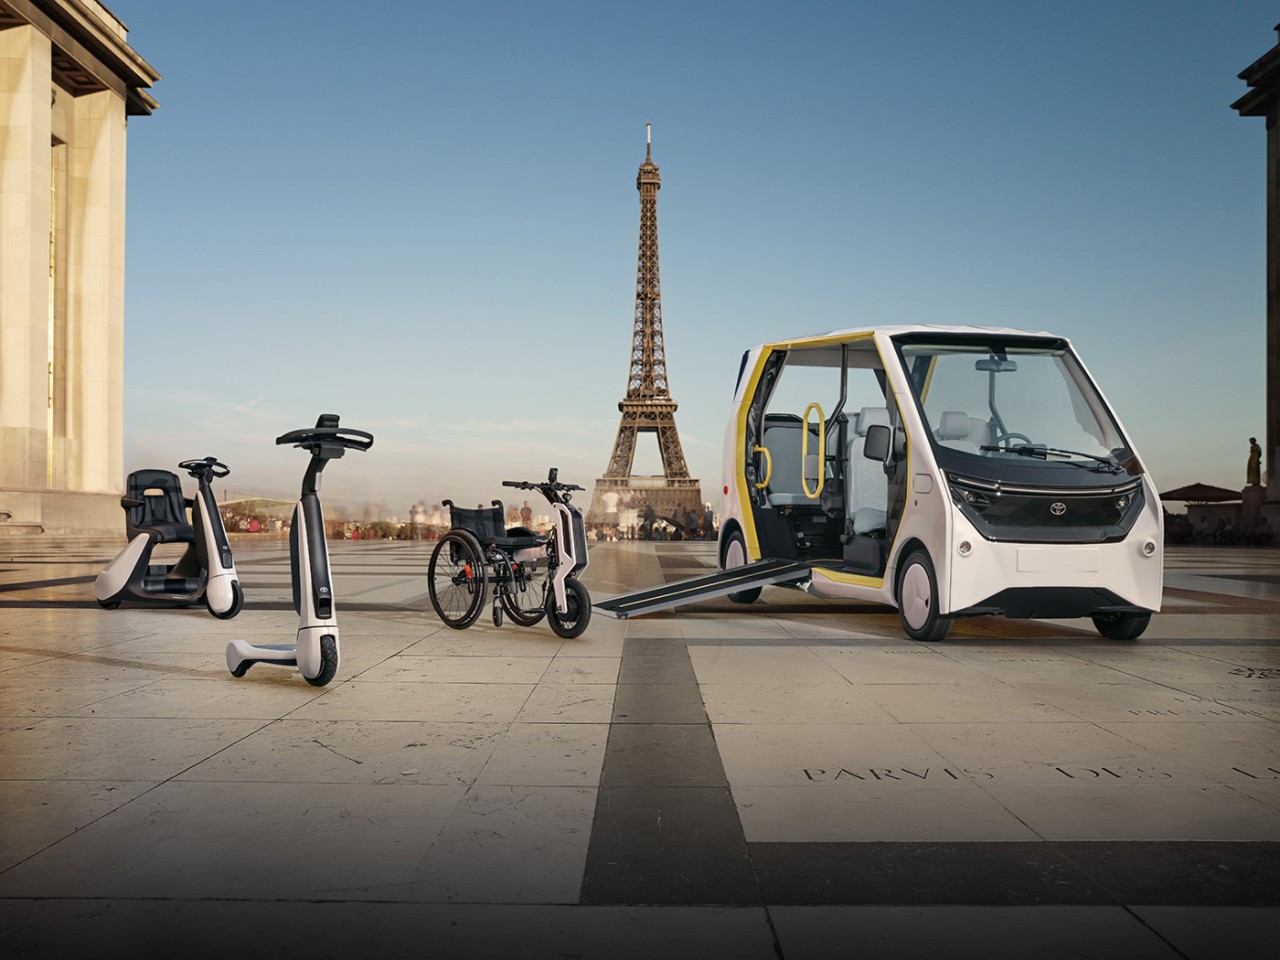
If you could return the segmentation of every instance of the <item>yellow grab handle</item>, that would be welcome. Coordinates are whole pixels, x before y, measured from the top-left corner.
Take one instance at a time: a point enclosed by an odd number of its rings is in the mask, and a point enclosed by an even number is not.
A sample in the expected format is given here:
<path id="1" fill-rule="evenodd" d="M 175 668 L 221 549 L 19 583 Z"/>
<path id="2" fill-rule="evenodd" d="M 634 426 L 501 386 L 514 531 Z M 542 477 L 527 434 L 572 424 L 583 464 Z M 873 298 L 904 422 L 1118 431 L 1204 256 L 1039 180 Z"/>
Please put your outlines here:
<path id="1" fill-rule="evenodd" d="M 818 499 L 823 489 L 825 481 L 825 419 L 822 409 L 818 403 L 814 402 L 809 404 L 805 411 L 803 420 L 801 479 L 803 492 L 808 499 Z M 816 409 L 818 413 L 818 446 L 823 453 L 820 457 L 816 489 L 810 492 L 804 470 L 808 458 L 809 438 L 809 414 Z"/>
<path id="2" fill-rule="evenodd" d="M 764 446 L 757 445 L 753 449 L 753 453 L 763 453 L 765 457 L 766 468 L 766 472 L 763 480 L 755 484 L 756 489 L 763 489 L 769 484 L 772 472 L 772 463 L 770 451 Z"/>

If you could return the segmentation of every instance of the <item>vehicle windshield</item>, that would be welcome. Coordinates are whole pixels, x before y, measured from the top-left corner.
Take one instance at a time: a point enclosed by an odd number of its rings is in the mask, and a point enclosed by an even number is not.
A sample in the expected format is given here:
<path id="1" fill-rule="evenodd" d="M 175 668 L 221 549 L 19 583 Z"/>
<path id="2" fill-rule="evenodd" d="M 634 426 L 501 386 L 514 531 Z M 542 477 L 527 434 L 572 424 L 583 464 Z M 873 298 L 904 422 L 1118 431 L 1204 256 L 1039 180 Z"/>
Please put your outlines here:
<path id="1" fill-rule="evenodd" d="M 1103 400 L 1063 340 L 1022 340 L 1010 339 L 982 340 L 959 338 L 898 342 L 898 349 L 936 452 L 954 469 L 979 469 L 982 462 L 1032 468 L 1048 465 L 1060 469 L 1067 464 L 1097 473 L 1119 473 L 1131 457 L 1121 433 Z"/>

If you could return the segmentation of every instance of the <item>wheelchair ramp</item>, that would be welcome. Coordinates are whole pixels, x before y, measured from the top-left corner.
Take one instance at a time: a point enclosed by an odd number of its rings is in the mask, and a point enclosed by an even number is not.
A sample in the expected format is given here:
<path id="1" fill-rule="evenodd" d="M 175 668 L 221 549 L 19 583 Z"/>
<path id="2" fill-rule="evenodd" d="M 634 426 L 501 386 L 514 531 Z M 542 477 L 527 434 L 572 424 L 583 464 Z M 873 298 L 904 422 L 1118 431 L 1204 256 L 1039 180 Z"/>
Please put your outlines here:
<path id="1" fill-rule="evenodd" d="M 797 582 L 810 577 L 810 565 L 799 561 L 776 559 L 766 559 L 728 570 L 683 580 L 615 597 L 595 603 L 594 607 L 605 614 L 619 619 L 696 602 L 766 585 Z"/>

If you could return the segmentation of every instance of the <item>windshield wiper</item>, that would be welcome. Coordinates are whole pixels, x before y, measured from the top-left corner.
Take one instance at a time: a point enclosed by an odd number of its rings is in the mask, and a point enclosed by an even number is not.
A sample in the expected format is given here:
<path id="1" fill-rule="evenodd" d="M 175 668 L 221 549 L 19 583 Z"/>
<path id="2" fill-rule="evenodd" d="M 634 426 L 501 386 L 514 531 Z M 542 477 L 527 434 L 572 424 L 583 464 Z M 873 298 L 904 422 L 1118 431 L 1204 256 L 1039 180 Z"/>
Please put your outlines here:
<path id="1" fill-rule="evenodd" d="M 1036 456 L 1047 460 L 1050 454 L 1062 456 L 1075 456 L 1082 457 L 1094 462 L 1089 469 L 1116 474 L 1120 473 L 1122 469 L 1114 460 L 1083 452 L 1037 445 L 1024 444 L 1006 447 L 997 445 L 983 445 L 979 448 L 984 451 L 989 451 L 1011 453 L 1024 456 Z M 1085 464 L 1076 464 L 1081 466 Z"/>

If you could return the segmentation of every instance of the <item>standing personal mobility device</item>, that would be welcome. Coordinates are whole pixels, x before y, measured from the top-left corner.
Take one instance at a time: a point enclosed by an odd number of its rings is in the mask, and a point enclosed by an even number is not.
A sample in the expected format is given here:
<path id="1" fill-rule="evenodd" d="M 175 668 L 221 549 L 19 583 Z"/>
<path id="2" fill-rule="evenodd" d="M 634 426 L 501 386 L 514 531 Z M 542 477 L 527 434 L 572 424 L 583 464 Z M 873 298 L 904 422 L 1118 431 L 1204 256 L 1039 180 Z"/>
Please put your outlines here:
<path id="1" fill-rule="evenodd" d="M 897 606 L 905 633 L 914 640 L 941 641 L 955 618 L 997 613 L 1012 618 L 1088 618 L 1109 639 L 1136 640 L 1161 604 L 1163 569 L 1162 511 L 1156 487 L 1115 415 L 1065 337 L 1010 329 L 921 325 L 858 329 L 765 344 L 743 354 L 724 450 L 718 575 L 605 601 L 600 607 L 621 617 L 717 595 L 749 604 L 767 583 L 797 586 L 819 596 L 881 602 Z"/>
<path id="2" fill-rule="evenodd" d="M 309 451 L 311 456 L 302 484 L 301 497 L 294 511 L 290 531 L 290 552 L 293 605 L 300 618 L 295 644 L 254 645 L 242 640 L 231 641 L 226 650 L 227 666 L 233 676 L 242 677 L 253 664 L 260 663 L 296 667 L 309 684 L 322 687 L 331 681 L 340 665 L 339 638 L 322 509 L 318 494 L 321 474 L 329 460 L 342 457 L 347 449 L 366 451 L 373 445 L 373 436 L 367 432 L 339 426 L 339 415 L 324 414 L 319 417 L 314 428 L 292 431 L 275 439 L 278 445 L 291 444 Z"/>
<path id="3" fill-rule="evenodd" d="M 221 619 L 231 619 L 241 610 L 243 599 L 230 547 L 212 489 L 212 480 L 228 476 L 230 469 L 211 456 L 200 460 L 186 460 L 177 465 L 199 481 L 196 498 L 184 498 L 179 477 L 168 470 L 154 469 L 138 470 L 128 475 L 125 495 L 119 500 L 125 512 L 128 544 L 95 579 L 95 595 L 100 607 L 113 610 L 124 600 L 166 605 L 192 605 L 203 599 L 209 612 Z M 152 564 L 153 549 L 160 543 L 184 543 L 189 545 L 175 564 Z M 192 507 L 191 522 L 186 520 L 186 507 Z"/>
<path id="4" fill-rule="evenodd" d="M 557 468 L 550 469 L 546 482 L 504 481 L 503 486 L 539 491 L 550 502 L 554 517 L 549 534 L 544 537 L 525 527 L 505 528 L 503 502 L 493 499 L 491 508 L 466 509 L 443 500 L 450 509 L 451 529 L 440 539 L 431 556 L 428 573 L 429 596 L 436 613 L 447 626 L 463 630 L 476 622 L 485 604 L 490 582 L 494 590 L 492 613 L 494 625 L 501 626 L 504 613 L 521 626 L 532 626 L 546 616 L 553 631 L 562 638 L 573 639 L 584 633 L 591 616 L 590 595 L 578 577 L 589 563 L 582 510 L 571 504 L 571 493 L 583 487 L 559 482 Z"/>

